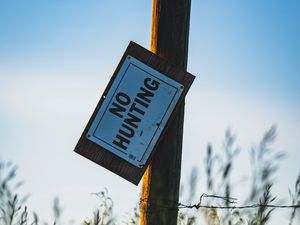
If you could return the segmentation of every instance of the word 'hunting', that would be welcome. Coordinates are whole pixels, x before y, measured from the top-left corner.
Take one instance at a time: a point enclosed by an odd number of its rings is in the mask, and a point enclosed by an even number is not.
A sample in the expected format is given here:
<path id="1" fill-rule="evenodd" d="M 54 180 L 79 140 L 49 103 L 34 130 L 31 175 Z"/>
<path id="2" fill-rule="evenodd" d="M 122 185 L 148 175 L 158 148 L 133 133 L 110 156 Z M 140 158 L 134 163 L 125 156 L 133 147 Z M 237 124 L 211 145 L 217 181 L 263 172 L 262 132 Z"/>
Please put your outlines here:
<path id="1" fill-rule="evenodd" d="M 144 79 L 143 86 L 139 88 L 139 90 L 133 100 L 124 92 L 118 92 L 115 96 L 115 98 L 110 108 L 109 107 L 109 112 L 122 119 L 123 119 L 121 126 L 112 143 L 114 145 L 124 150 L 127 150 L 129 143 L 130 145 L 131 140 L 135 135 L 144 115 L 145 115 L 145 110 L 150 106 L 151 102 L 156 90 L 158 90 L 160 83 L 156 80 L 148 77 Z"/>

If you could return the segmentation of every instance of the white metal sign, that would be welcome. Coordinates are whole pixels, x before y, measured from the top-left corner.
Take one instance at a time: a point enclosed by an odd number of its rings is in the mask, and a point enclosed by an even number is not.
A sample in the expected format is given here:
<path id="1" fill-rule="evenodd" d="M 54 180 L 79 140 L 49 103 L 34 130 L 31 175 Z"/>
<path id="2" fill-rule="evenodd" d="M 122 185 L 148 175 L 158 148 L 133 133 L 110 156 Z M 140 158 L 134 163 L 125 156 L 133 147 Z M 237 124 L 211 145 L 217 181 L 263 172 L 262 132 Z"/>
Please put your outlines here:
<path id="1" fill-rule="evenodd" d="M 142 62 L 131 56 L 127 56 L 116 77 L 107 95 L 103 96 L 104 100 L 87 134 L 87 138 L 97 144 L 114 154 L 134 165 L 141 168 L 145 165 L 168 120 L 180 97 L 184 88 L 181 84 L 171 79 L 165 75 L 153 69 Z"/>

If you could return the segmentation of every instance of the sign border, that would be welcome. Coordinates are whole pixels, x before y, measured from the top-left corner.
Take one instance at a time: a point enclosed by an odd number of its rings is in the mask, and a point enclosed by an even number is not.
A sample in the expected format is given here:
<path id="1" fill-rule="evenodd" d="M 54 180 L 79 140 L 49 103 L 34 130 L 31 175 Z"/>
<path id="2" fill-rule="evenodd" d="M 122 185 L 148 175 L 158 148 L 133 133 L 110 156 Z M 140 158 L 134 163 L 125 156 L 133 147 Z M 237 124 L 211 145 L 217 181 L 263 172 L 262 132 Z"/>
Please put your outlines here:
<path id="1" fill-rule="evenodd" d="M 115 71 L 103 93 L 96 107 L 83 132 L 74 150 L 75 152 L 100 165 L 136 185 L 139 183 L 153 156 L 158 151 L 157 146 L 165 134 L 168 127 L 178 110 L 178 106 L 184 101 L 184 98 L 188 91 L 195 77 L 181 68 L 170 63 L 153 53 L 132 41 L 131 40 Z M 136 167 L 130 163 L 98 145 L 86 137 L 89 130 L 111 86 L 127 56 L 131 56 L 146 64 L 147 65 L 183 85 L 184 87 L 183 91 L 174 109 L 156 144 L 145 165 L 141 168 Z"/>
<path id="2" fill-rule="evenodd" d="M 88 132 L 87 137 L 90 140 L 101 146 L 105 149 L 117 155 L 121 158 L 138 167 L 141 168 L 145 165 L 149 156 L 154 149 L 156 143 L 174 109 L 175 109 L 176 104 L 180 97 L 184 88 L 182 84 L 157 71 L 130 55 L 131 56 L 127 56 L 112 85 L 109 94 L 106 96 L 101 108 L 99 110 Z M 155 131 L 150 138 L 149 143 L 143 147 L 145 148 L 143 154 L 136 158 L 130 151 L 130 147 L 127 152 L 121 150 L 112 144 L 101 138 L 95 135 L 97 129 L 105 115 L 108 111 L 110 105 L 113 100 L 113 97 L 118 90 L 120 85 L 124 80 L 125 76 L 130 76 L 130 74 L 126 73 L 130 66 L 133 66 L 145 72 L 148 76 L 156 79 L 173 89 L 174 92 L 170 99 L 170 101 L 167 105 L 166 111 L 163 114 L 160 121 L 156 121 Z"/>

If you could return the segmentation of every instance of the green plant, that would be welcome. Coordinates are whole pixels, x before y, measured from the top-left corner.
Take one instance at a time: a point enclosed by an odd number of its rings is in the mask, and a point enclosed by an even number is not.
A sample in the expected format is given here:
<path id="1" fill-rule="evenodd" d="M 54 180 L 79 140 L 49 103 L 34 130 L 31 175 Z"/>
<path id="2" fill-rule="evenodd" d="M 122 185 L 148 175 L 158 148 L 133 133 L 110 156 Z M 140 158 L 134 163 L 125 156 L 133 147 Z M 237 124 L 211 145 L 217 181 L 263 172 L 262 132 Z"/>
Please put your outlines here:
<path id="1" fill-rule="evenodd" d="M 276 206 L 275 202 L 276 198 L 272 193 L 272 187 L 274 180 L 274 176 L 279 168 L 279 163 L 285 156 L 284 152 L 279 152 L 272 149 L 271 146 L 276 139 L 277 131 L 275 126 L 272 126 L 264 135 L 258 146 L 252 147 L 250 152 L 251 174 L 251 189 L 248 198 L 245 199 L 245 204 L 250 206 L 254 203 L 254 207 L 246 207 L 242 209 L 235 209 L 232 201 L 225 201 L 225 204 L 219 205 L 226 207 L 221 209 L 215 208 L 208 208 L 202 209 L 203 214 L 208 224 L 241 225 L 239 224 L 260 225 L 264 225 L 268 223 L 272 214 L 276 207 L 269 207 L 270 203 Z M 226 199 L 230 199 L 232 194 L 233 186 L 231 182 L 231 177 L 234 164 L 240 151 L 239 148 L 235 147 L 235 136 L 228 131 L 227 130 L 223 147 L 223 154 L 218 154 L 214 152 L 211 145 L 208 145 L 207 150 L 207 154 L 205 160 L 205 168 L 207 180 L 207 189 L 210 194 L 217 196 L 222 196 Z M 298 177 L 295 188 L 295 193 L 291 193 L 294 205 L 299 205 L 300 187 L 300 178 Z M 220 204 L 218 198 L 206 200 L 207 205 L 216 205 Z M 298 209 L 294 207 L 290 220 L 291 224 Z M 256 206 L 258 202 L 258 208 Z"/>
<path id="2" fill-rule="evenodd" d="M 235 186 L 232 181 L 233 174 L 235 163 L 241 150 L 235 144 L 236 137 L 229 131 L 226 132 L 222 152 L 217 154 L 213 149 L 212 145 L 208 145 L 205 160 L 206 184 L 208 194 L 203 194 L 200 198 L 200 202 L 194 205 L 186 205 L 178 203 L 179 210 L 178 217 L 178 225 L 194 225 L 199 224 L 198 218 L 201 212 L 207 225 L 268 225 L 276 207 L 276 198 L 272 192 L 274 177 L 279 168 L 280 161 L 286 156 L 283 152 L 274 151 L 271 147 L 276 137 L 276 127 L 274 126 L 267 131 L 258 145 L 251 148 L 250 154 L 251 170 L 249 183 L 251 187 L 249 194 L 245 200 L 246 207 L 235 207 L 236 199 L 232 198 Z M 23 182 L 18 182 L 16 176 L 18 168 L 10 162 L 4 162 L 0 161 L 0 225 L 45 225 L 50 224 L 41 222 L 36 212 L 29 216 L 28 209 L 25 203 L 27 196 L 21 198 L 17 193 Z M 82 222 L 82 225 L 115 225 L 121 223 L 116 221 L 113 212 L 114 201 L 108 196 L 108 190 L 104 188 L 104 192 L 92 193 L 99 198 L 100 202 L 96 210 L 93 212 L 91 217 Z M 294 190 L 289 192 L 291 197 L 292 209 L 289 222 L 289 225 L 294 225 L 297 221 L 299 225 L 300 217 L 299 211 L 300 203 L 300 173 L 296 180 Z M 193 168 L 188 181 L 188 185 L 182 185 L 181 190 L 181 198 L 185 192 L 185 202 L 191 203 L 195 197 L 199 171 L 197 168 Z M 50 223 L 54 225 L 62 225 L 62 214 L 63 210 L 57 197 L 53 202 L 54 223 Z M 139 224 L 139 207 L 135 207 L 127 216 L 122 224 L 127 225 L 135 225 Z"/>
<path id="3" fill-rule="evenodd" d="M 289 190 L 290 195 L 292 199 L 292 205 L 300 205 L 300 171 L 299 174 L 295 183 L 294 192 L 293 194 L 291 190 Z M 300 220 L 300 215 L 299 210 L 298 208 L 298 212 L 296 208 L 294 208 L 291 213 L 289 225 L 292 225 L 294 220 L 295 220 L 296 214 L 297 212 L 298 214 L 298 220 Z"/>
<path id="4" fill-rule="evenodd" d="M 0 224 L 7 225 L 13 225 L 17 224 L 22 225 L 27 225 L 28 216 L 27 207 L 22 205 L 27 200 L 27 196 L 21 199 L 17 193 L 17 189 L 22 185 L 22 182 L 15 182 L 15 178 L 17 173 L 17 167 L 10 162 L 0 162 Z"/>
<path id="5" fill-rule="evenodd" d="M 93 217 L 90 219 L 85 220 L 83 223 L 83 225 L 113 225 L 115 224 L 113 214 L 113 201 L 108 195 L 108 191 L 105 187 L 104 191 L 103 191 L 96 193 L 92 193 L 99 198 L 100 202 L 99 206 L 93 213 Z"/>

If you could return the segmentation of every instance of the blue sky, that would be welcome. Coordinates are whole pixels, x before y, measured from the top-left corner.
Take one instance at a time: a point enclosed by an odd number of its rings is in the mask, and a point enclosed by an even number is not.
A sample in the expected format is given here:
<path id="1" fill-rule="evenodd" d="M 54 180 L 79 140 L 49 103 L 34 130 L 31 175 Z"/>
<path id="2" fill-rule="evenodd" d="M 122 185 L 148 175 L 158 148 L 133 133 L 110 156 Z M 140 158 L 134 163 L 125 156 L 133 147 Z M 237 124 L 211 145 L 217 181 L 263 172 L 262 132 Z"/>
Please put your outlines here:
<path id="1" fill-rule="evenodd" d="M 151 1 L 130 0 L 122 1 L 20 1 L 9 1 L 1 0 L 0 6 L 0 158 L 7 160 L 12 160 L 20 166 L 19 176 L 26 181 L 22 191 L 32 193 L 29 204 L 45 218 L 50 217 L 50 205 L 54 196 L 59 196 L 65 208 L 66 217 L 83 220 L 97 204 L 97 199 L 89 194 L 107 187 L 112 197 L 119 200 L 116 204 L 116 212 L 120 215 L 130 210 L 138 201 L 140 187 L 136 187 L 104 169 L 73 153 L 73 149 L 129 41 L 132 40 L 148 48 L 149 46 L 151 23 Z M 246 172 L 249 167 L 243 163 L 247 158 L 247 153 L 252 144 L 258 143 L 264 132 L 273 124 L 277 124 L 279 132 L 274 148 L 286 151 L 289 156 L 283 163 L 277 178 L 276 192 L 285 198 L 299 171 L 300 107 L 300 1 L 236 1 L 193 1 L 192 3 L 188 70 L 197 77 L 187 97 L 182 176 L 182 182 L 186 181 L 191 167 L 197 165 L 203 170 L 202 162 L 207 143 L 211 142 L 218 150 L 221 146 L 225 131 L 229 126 L 237 136 L 237 142 L 242 148 L 241 158 L 237 166 L 239 171 Z M 199 178 L 200 186 L 204 185 L 205 178 Z M 199 194 L 205 191 L 200 187 Z"/>

